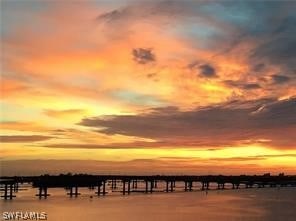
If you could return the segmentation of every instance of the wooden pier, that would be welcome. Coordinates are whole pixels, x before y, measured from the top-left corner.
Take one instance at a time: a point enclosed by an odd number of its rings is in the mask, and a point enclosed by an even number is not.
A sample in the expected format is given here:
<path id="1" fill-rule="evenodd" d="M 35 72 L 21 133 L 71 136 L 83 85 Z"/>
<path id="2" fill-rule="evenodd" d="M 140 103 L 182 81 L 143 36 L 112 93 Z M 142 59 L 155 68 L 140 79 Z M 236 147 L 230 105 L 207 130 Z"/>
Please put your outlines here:
<path id="1" fill-rule="evenodd" d="M 71 175 L 62 175 L 57 176 L 45 175 L 40 176 L 12 177 L 0 177 L 1 191 L 5 193 L 1 196 L 6 200 L 15 197 L 12 193 L 17 193 L 19 188 L 19 184 L 24 183 L 30 183 L 33 187 L 38 189 L 36 196 L 40 198 L 46 198 L 51 195 L 47 192 L 51 188 L 62 188 L 66 189 L 67 193 L 70 197 L 76 197 L 80 195 L 79 188 L 87 187 L 91 190 L 96 190 L 96 196 L 104 196 L 108 193 L 107 186 L 111 192 L 120 192 L 124 195 L 128 195 L 132 193 L 142 193 L 146 194 L 156 192 L 163 192 L 167 193 L 176 191 L 178 189 L 186 192 L 197 191 L 197 190 L 206 191 L 210 190 L 214 185 L 218 190 L 230 189 L 251 188 L 255 187 L 260 188 L 270 187 L 268 188 L 281 187 L 296 187 L 296 176 L 285 176 L 282 174 L 278 176 L 271 176 L 269 173 L 261 176 L 249 176 L 245 175 L 235 176 L 226 176 L 220 175 L 216 176 L 212 175 L 198 176 L 175 176 L 153 175 L 149 176 L 129 175 L 87 175 L 83 174 Z M 178 183 L 178 188 L 176 187 L 176 183 Z"/>
<path id="2" fill-rule="evenodd" d="M 18 190 L 18 183 L 16 182 L 12 179 L 3 179 L 5 180 L 1 180 L 1 185 L 3 189 L 0 190 L 3 190 L 4 193 L 5 194 L 0 196 L 6 200 L 8 199 L 12 199 L 12 198 L 17 196 L 13 195 L 13 192 L 17 192 Z"/>

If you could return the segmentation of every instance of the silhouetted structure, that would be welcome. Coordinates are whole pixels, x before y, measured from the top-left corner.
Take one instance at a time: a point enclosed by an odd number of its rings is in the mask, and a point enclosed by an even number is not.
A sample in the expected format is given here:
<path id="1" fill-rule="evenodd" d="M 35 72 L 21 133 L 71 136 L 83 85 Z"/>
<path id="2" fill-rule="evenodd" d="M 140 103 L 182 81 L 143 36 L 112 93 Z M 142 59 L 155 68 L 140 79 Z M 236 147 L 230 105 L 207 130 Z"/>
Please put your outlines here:
<path id="1" fill-rule="evenodd" d="M 3 188 L 4 193 L 5 194 L 0 197 L 3 197 L 5 199 L 11 199 L 16 196 L 12 194 L 14 193 L 12 192 L 17 192 L 18 190 L 18 182 L 14 182 L 16 181 L 12 179 L 4 179 L 3 181 L 2 179 L 0 183 Z"/>
<path id="2" fill-rule="evenodd" d="M 288 186 L 292 187 L 296 187 L 296 176 L 285 176 L 283 173 L 278 176 L 272 176 L 269 174 L 265 174 L 261 176 L 249 176 L 245 175 L 235 176 L 225 176 L 221 175 L 215 176 L 211 175 L 201 176 L 174 176 L 154 175 L 150 176 L 110 175 L 95 175 L 79 174 L 75 175 L 69 174 L 62 174 L 58 176 L 43 175 L 39 176 L 7 177 L 1 177 L 0 183 L 4 192 L 3 199 L 11 199 L 15 196 L 11 193 L 17 192 L 19 183 L 32 183 L 33 187 L 39 190 L 36 196 L 46 198 L 49 196 L 48 192 L 48 188 L 65 188 L 68 192 L 67 194 L 71 197 L 75 196 L 76 197 L 80 194 L 78 191 L 80 187 L 87 187 L 91 189 L 97 189 L 96 195 L 106 195 L 106 185 L 111 185 L 111 191 L 116 191 L 118 188 L 118 183 L 121 188 L 122 195 L 130 194 L 132 192 L 154 193 L 154 191 L 169 192 L 174 192 L 176 187 L 176 182 L 180 183 L 184 183 L 184 191 L 200 190 L 194 184 L 198 183 L 201 184 L 201 190 L 210 190 L 210 183 L 215 183 L 218 189 L 225 189 L 227 184 L 233 188 L 231 189 L 239 189 L 241 185 L 247 188 L 251 188 L 255 186 L 259 188 L 270 187 L 284 187 Z M 158 183 L 164 183 L 164 189 L 159 190 Z M 138 183 L 144 184 L 144 189 L 139 189 Z"/>

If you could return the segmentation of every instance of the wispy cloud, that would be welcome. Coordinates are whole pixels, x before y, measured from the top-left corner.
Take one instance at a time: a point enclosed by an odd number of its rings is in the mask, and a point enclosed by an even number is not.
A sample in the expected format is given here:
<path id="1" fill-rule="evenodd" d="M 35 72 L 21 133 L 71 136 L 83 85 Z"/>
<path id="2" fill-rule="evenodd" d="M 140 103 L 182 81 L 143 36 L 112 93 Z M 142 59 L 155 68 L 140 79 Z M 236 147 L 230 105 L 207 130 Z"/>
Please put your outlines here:
<path id="1" fill-rule="evenodd" d="M 58 110 L 46 109 L 48 110 L 44 110 L 44 113 L 49 116 L 52 117 L 57 118 L 61 117 L 64 118 L 64 117 L 76 115 L 80 116 L 84 114 L 85 112 L 85 110 L 79 109 L 72 109 L 62 110 Z"/>
<path id="2" fill-rule="evenodd" d="M 200 76 L 210 78 L 217 77 L 216 70 L 211 65 L 207 64 L 204 64 L 199 66 L 200 72 Z"/>
<path id="3" fill-rule="evenodd" d="M 27 143 L 43 141 L 48 140 L 53 138 L 54 137 L 39 135 L 6 135 L 1 135 L 0 137 L 0 141 L 4 143 Z"/>
<path id="4" fill-rule="evenodd" d="M 286 83 L 290 81 L 290 78 L 288 76 L 282 75 L 272 75 L 272 79 L 275 84 L 281 84 Z"/>
<path id="5" fill-rule="evenodd" d="M 242 81 L 225 80 L 223 83 L 224 83 L 228 86 L 231 87 L 235 87 L 245 90 L 250 90 L 259 89 L 262 87 L 257 83 L 250 83 Z"/>
<path id="6" fill-rule="evenodd" d="M 140 64 L 144 64 L 155 61 L 156 60 L 155 56 L 152 51 L 152 49 L 148 48 L 144 49 L 146 48 L 135 48 L 137 49 L 133 49 L 132 52 L 133 56 L 135 61 Z"/>

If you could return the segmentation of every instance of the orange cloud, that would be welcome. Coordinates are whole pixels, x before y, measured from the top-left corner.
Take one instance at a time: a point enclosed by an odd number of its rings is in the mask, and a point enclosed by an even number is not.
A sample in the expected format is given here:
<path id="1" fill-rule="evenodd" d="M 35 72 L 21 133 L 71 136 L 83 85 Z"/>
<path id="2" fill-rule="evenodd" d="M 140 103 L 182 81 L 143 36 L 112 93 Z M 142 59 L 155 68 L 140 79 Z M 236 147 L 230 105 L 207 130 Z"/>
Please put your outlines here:
<path id="1" fill-rule="evenodd" d="M 89 2 L 50 2 L 40 11 L 11 4 L 14 10 L 3 17 L 3 30 L 1 62 L 2 66 L 1 94 L 4 116 L 0 125 L 4 142 L 15 142 L 5 149 L 6 159 L 13 159 L 12 148 L 18 157 L 28 159 L 41 155 L 45 158 L 74 159 L 87 159 L 88 155 L 81 154 L 81 149 L 86 149 L 99 159 L 108 157 L 109 163 L 99 165 L 112 165 L 117 158 L 122 157 L 116 151 L 128 149 L 126 163 L 114 164 L 114 171 L 121 166 L 131 171 L 130 166 L 155 165 L 167 172 L 181 166 L 181 160 L 165 162 L 165 158 L 154 160 L 158 157 L 173 157 L 167 152 L 156 152 L 173 149 L 175 158 L 184 147 L 195 150 L 212 148 L 225 150 L 213 159 L 207 158 L 201 163 L 186 159 L 186 171 L 196 171 L 193 167 L 214 165 L 218 160 L 230 170 L 239 171 L 243 169 L 263 171 L 264 163 L 268 162 L 268 168 L 275 171 L 279 165 L 290 171 L 291 156 L 282 156 L 274 165 L 268 157 L 246 159 L 241 146 L 246 145 L 249 152 L 253 152 L 252 145 L 263 145 L 267 154 L 275 150 L 285 152 L 294 149 L 293 137 L 295 117 L 290 112 L 295 109 L 295 84 L 294 40 L 289 33 L 295 29 L 288 21 L 292 14 L 286 2 L 277 12 L 267 5 L 260 15 L 245 16 L 248 22 L 237 20 L 236 16 L 225 17 L 224 13 L 234 14 L 231 8 L 225 7 L 222 13 L 216 13 L 210 2 L 172 2 L 168 4 L 161 2 L 133 2 L 111 4 L 87 1 Z M 238 156 L 233 156 L 227 149 L 228 145 L 241 150 Z M 264 26 L 249 26 L 260 18 Z M 25 17 L 14 23 L 13 16 Z M 252 10 L 256 11 L 256 4 L 247 4 Z M 223 1 L 214 5 L 223 6 Z M 60 139 L 49 139 L 52 135 Z M 41 141 L 35 146 L 30 143 Z M 73 153 L 69 156 L 69 147 Z M 207 7 L 214 11 L 207 11 Z"/>

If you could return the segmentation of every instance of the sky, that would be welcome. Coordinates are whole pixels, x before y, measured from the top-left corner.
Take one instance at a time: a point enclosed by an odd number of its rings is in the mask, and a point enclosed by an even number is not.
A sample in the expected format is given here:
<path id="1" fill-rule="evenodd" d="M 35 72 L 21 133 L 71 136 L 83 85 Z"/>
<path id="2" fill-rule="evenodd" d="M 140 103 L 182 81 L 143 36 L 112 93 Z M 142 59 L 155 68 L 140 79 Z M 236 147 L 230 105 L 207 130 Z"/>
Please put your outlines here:
<path id="1" fill-rule="evenodd" d="M 296 118 L 296 1 L 290 1 L 125 1 L 115 0 L 109 1 L 1 0 L 1 95 L 0 108 L 1 174 L 6 175 L 26 175 L 47 173 L 78 172 L 113 174 L 258 174 L 269 172 L 296 174 L 296 148 L 295 144 Z"/>

